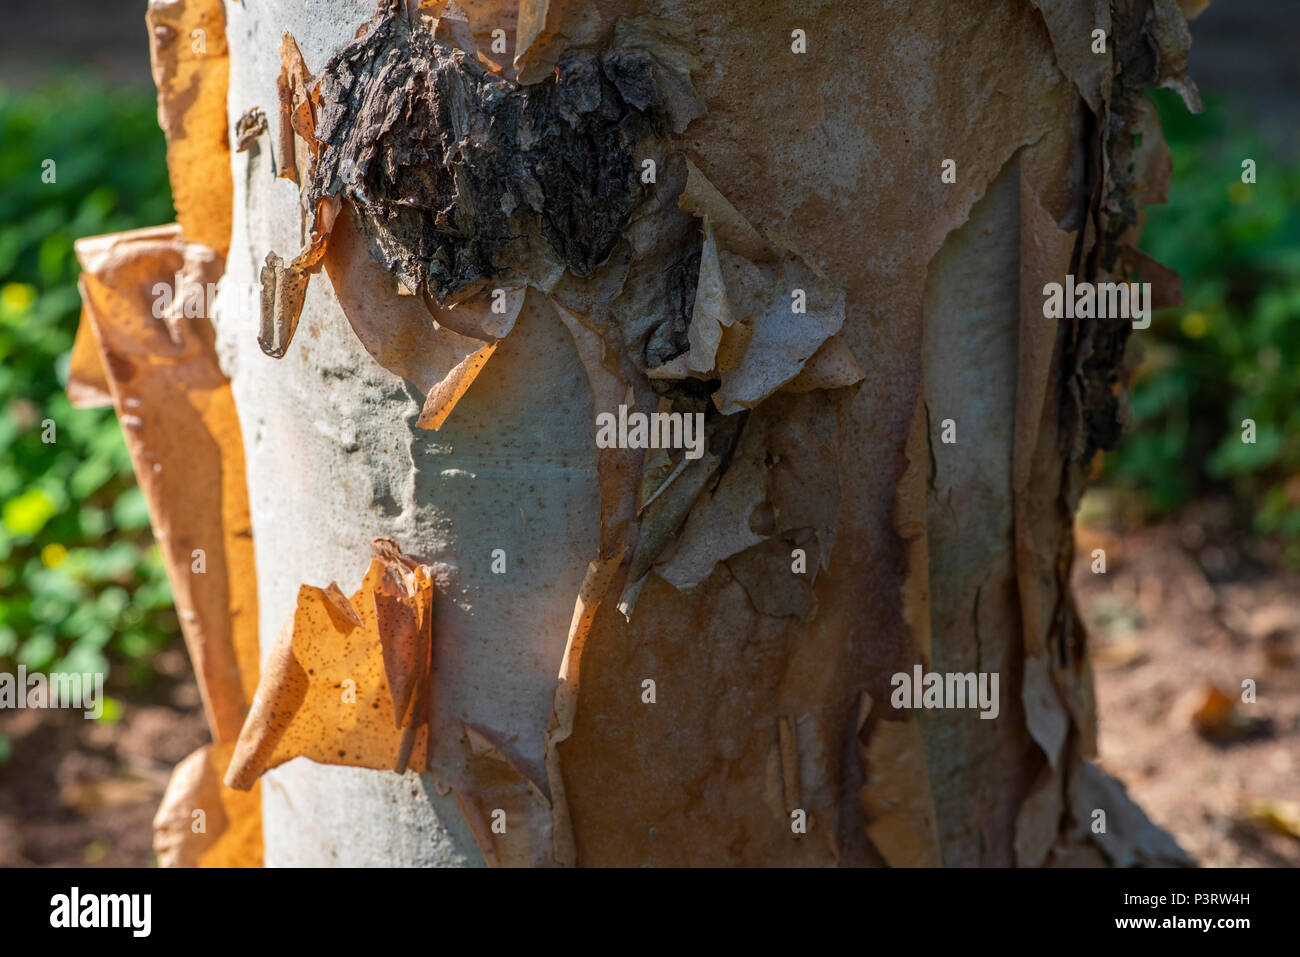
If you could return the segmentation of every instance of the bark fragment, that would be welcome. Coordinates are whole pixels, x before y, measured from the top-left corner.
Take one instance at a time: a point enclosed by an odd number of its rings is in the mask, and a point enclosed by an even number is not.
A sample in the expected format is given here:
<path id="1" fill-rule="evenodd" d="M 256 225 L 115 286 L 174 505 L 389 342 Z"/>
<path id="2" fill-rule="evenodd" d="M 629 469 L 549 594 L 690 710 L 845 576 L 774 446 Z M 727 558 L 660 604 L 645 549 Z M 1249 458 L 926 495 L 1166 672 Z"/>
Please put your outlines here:
<path id="1" fill-rule="evenodd" d="M 348 599 L 335 584 L 326 589 L 303 584 L 294 613 L 286 622 L 270 655 L 225 777 L 228 787 L 247 791 L 264 772 L 300 755 L 322 763 L 404 771 L 409 767 L 422 771 L 427 763 L 431 684 L 431 624 L 433 588 L 428 568 L 402 554 L 393 543 L 377 539 L 372 560 L 361 587 Z"/>
<path id="2" fill-rule="evenodd" d="M 255 107 L 242 114 L 235 126 L 236 142 L 236 152 L 242 152 L 247 151 L 261 134 L 267 131 L 267 122 L 265 112 Z"/>
<path id="3" fill-rule="evenodd" d="M 247 792 L 230 789 L 222 781 L 235 743 L 229 742 L 224 745 L 206 745 L 186 757 L 175 767 L 153 821 L 155 854 L 161 867 L 262 867 L 262 841 L 259 787 Z"/>
<path id="4" fill-rule="evenodd" d="M 482 732 L 467 724 L 462 724 L 469 784 L 457 789 L 455 794 L 488 864 L 492 866 L 517 867 L 549 866 L 554 860 L 551 807 L 541 788 L 518 768 L 504 752 Z"/>
<path id="5" fill-rule="evenodd" d="M 83 311 L 68 389 L 82 401 L 108 393 L 122 423 L 137 478 L 148 504 L 154 535 L 162 551 L 214 744 L 192 754 L 176 768 L 155 820 L 155 846 L 162 866 L 261 866 L 260 792 L 233 794 L 220 783 L 258 679 L 257 594 L 242 436 L 229 381 L 219 368 L 211 324 L 200 304 L 225 264 L 212 249 L 184 241 L 179 224 L 77 241 Z M 169 307 L 155 312 L 159 283 L 173 291 Z"/>
<path id="6" fill-rule="evenodd" d="M 590 563 L 576 602 L 563 658 L 560 665 L 553 709 L 546 736 L 546 765 L 553 809 L 555 861 L 563 867 L 577 864 L 577 848 L 565 790 L 564 778 L 558 748 L 572 733 L 580 685 L 582 654 L 597 612 L 624 556 L 622 550 L 613 555 Z"/>
<path id="7" fill-rule="evenodd" d="M 481 292 L 489 280 L 508 286 L 527 280 L 544 286 L 557 266 L 585 277 L 608 258 L 641 194 L 634 146 L 657 131 L 661 107 L 648 63 L 625 50 L 566 59 L 553 79 L 527 88 L 491 74 L 468 52 L 454 48 L 401 16 L 390 15 L 331 60 L 322 75 L 322 108 L 317 135 L 323 146 L 320 164 L 312 175 L 312 197 L 345 196 L 353 205 L 374 256 L 414 291 L 427 291 L 438 303 L 457 302 Z"/>
<path id="8" fill-rule="evenodd" d="M 1154 867 L 1191 866 L 1194 862 L 1168 833 L 1151 822 L 1143 810 L 1128 796 L 1123 784 L 1109 775 L 1093 762 L 1084 760 L 1078 763 L 1072 775 L 1070 790 L 1076 840 L 1092 842 L 1102 850 L 1113 867 Z M 1105 811 L 1105 827 L 1099 830 L 1094 825 L 1096 811 Z"/>
<path id="9" fill-rule="evenodd" d="M 80 409 L 105 407 L 113 404 L 106 373 L 101 362 L 88 309 L 83 304 L 69 362 L 68 383 L 66 389 L 69 400 L 73 407 Z"/>
<path id="10" fill-rule="evenodd" d="M 286 31 L 282 36 L 280 46 L 281 71 L 277 78 L 277 92 L 279 117 L 275 155 L 277 175 L 301 185 L 305 182 L 307 172 L 314 163 L 319 150 L 314 135 L 316 120 L 317 96 L 314 90 L 315 82 L 306 65 L 295 39 Z M 301 151 L 297 144 L 302 141 L 304 147 Z"/>
<path id="11" fill-rule="evenodd" d="M 1123 0 L 1112 5 L 1115 71 L 1103 112 L 1097 117 L 1100 128 L 1099 194 L 1095 217 L 1098 240 L 1086 267 L 1092 281 L 1155 280 L 1161 293 L 1160 306 L 1175 305 L 1181 301 L 1167 270 L 1155 268 L 1146 258 L 1134 255 L 1144 205 L 1165 200 L 1171 165 L 1153 106 L 1145 95 L 1147 87 L 1160 86 L 1176 90 L 1193 113 L 1203 109 L 1195 85 L 1185 73 L 1190 37 L 1186 21 L 1175 0 Z M 1132 323 L 1112 318 L 1077 319 L 1064 362 L 1072 371 L 1064 400 L 1071 459 L 1086 465 L 1097 451 L 1115 448 L 1124 426 L 1123 358 Z"/>
<path id="12" fill-rule="evenodd" d="M 864 692 L 859 707 L 856 738 L 859 754 L 866 772 L 866 782 L 858 793 L 866 816 L 868 837 L 891 867 L 939 866 L 942 861 L 922 737 L 915 720 L 910 716 L 901 721 L 879 720 L 871 721 L 873 705 L 870 695 Z"/>
<path id="13" fill-rule="evenodd" d="M 1111 17 L 1109 0 L 1033 0 L 1043 17 L 1050 35 L 1057 63 L 1063 73 L 1071 79 L 1092 111 L 1100 114 L 1104 101 L 1109 98 L 1113 70 L 1112 61 Z M 1104 52 L 1099 53 L 1094 50 L 1093 31 L 1100 29 L 1106 35 Z"/>
<path id="14" fill-rule="evenodd" d="M 177 219 L 188 241 L 205 245 L 225 257 L 230 243 L 233 194 L 226 107 L 229 72 L 229 57 L 222 0 L 151 0 L 146 13 L 153 78 L 158 89 L 159 121 L 167 140 L 167 161 Z"/>
<path id="15" fill-rule="evenodd" d="M 208 318 L 185 314 L 187 304 L 219 276 L 224 262 L 213 250 L 183 241 L 179 225 L 80 240 L 77 244 L 83 302 L 139 483 L 149 505 L 152 526 L 166 562 L 173 593 L 215 741 L 235 740 L 258 677 L 257 601 L 242 439 L 229 382 L 219 368 Z M 170 287 L 179 275 L 180 284 L 163 319 L 154 319 L 154 290 L 158 282 Z M 195 572 L 196 550 L 202 550 L 203 572 Z"/>
<path id="16" fill-rule="evenodd" d="M 429 392 L 416 425 L 422 428 L 438 429 L 446 420 L 454 406 L 465 393 L 497 347 L 494 342 L 483 346 L 460 362 L 450 373 Z"/>

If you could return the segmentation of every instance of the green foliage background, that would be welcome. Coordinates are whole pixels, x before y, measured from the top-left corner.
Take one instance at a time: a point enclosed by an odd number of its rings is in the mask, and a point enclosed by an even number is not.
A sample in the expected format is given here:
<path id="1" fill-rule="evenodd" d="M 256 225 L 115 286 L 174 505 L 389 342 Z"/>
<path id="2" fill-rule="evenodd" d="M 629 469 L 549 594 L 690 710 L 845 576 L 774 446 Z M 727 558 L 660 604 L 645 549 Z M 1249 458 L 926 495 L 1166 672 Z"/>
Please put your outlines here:
<path id="1" fill-rule="evenodd" d="M 1277 534 L 1288 543 L 1287 558 L 1300 560 L 1300 163 L 1282 160 L 1278 145 L 1261 137 L 1254 123 L 1225 104 L 1209 101 L 1204 115 L 1190 116 L 1172 92 L 1156 91 L 1155 100 L 1171 151 L 1173 172 L 1168 204 L 1150 207 L 1141 242 L 1143 249 L 1182 275 L 1185 306 L 1156 316 L 1150 329 L 1132 338 L 1145 353 L 1132 396 L 1133 428 L 1108 465 L 1112 480 L 1139 490 L 1153 514 L 1173 512 L 1197 495 L 1220 492 L 1234 497 L 1258 534 Z M 1256 162 L 1256 183 L 1242 182 L 1244 159 Z M 1242 421 L 1255 422 L 1256 442 L 1244 443 Z"/>
<path id="2" fill-rule="evenodd" d="M 69 357 L 80 309 L 73 241 L 80 237 L 169 222 L 174 218 L 166 173 L 164 140 L 157 124 L 155 99 L 148 90 L 108 90 L 98 81 L 73 79 L 23 95 L 0 88 L 0 411 L 0 671 L 23 663 L 29 670 L 108 671 L 109 660 L 125 668 L 127 681 L 148 681 L 148 658 L 178 634 L 169 588 L 120 430 L 111 409 L 74 410 L 64 394 Z M 54 160 L 54 183 L 43 182 L 43 162 Z M 43 442 L 44 421 L 53 420 L 55 442 Z"/>

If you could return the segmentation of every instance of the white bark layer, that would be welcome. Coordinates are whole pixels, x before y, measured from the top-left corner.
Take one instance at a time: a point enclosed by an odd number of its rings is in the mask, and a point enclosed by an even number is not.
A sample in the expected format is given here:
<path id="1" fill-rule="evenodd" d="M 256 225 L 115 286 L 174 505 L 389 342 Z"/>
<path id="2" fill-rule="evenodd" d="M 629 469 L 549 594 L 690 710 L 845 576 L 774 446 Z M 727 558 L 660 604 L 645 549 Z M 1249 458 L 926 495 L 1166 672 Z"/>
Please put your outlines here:
<path id="1" fill-rule="evenodd" d="M 544 780 L 542 743 L 573 601 L 597 541 L 599 499 L 588 423 L 568 415 L 571 408 L 590 409 L 590 389 L 567 332 L 547 309 L 525 308 L 516 329 L 492 359 L 495 376 L 471 390 L 440 432 L 415 428 L 424 395 L 375 361 L 354 333 L 323 271 L 312 282 L 295 339 L 284 360 L 269 359 L 257 346 L 258 270 L 267 251 L 294 253 L 303 245 L 298 190 L 291 181 L 274 178 L 268 137 L 259 150 L 234 154 L 235 206 L 232 245 L 219 308 L 218 339 L 241 415 L 256 550 L 263 654 L 270 649 L 303 583 L 355 591 L 367 566 L 371 539 L 385 536 L 436 569 L 435 658 L 439 676 L 434 728 L 464 720 L 505 743 L 533 780 Z M 483 859 L 451 795 L 438 796 L 431 776 L 325 766 L 298 759 L 266 775 L 263 802 L 266 864 L 276 865 L 480 865 Z M 279 34 L 289 29 L 314 73 L 375 9 L 372 0 L 264 0 L 255 4 L 226 3 L 231 54 L 230 123 L 254 106 L 274 116 Z M 506 574 L 491 573 L 494 548 L 506 548 Z"/>

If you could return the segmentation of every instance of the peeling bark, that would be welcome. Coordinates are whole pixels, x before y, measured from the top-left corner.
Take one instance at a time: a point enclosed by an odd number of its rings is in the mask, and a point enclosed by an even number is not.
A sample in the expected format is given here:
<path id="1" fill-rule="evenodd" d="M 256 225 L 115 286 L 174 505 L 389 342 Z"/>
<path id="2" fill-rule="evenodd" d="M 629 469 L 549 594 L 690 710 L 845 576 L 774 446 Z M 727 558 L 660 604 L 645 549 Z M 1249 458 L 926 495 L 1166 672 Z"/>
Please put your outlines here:
<path id="1" fill-rule="evenodd" d="M 440 303 L 468 298 L 492 280 L 515 286 L 526 278 L 520 267 L 537 259 L 543 282 L 554 260 L 584 278 L 607 260 L 642 195 L 634 147 L 666 122 L 648 55 L 631 50 L 568 58 L 554 78 L 527 88 L 489 73 L 473 56 L 440 41 L 423 25 L 413 26 L 402 15 L 390 15 L 326 64 L 322 80 L 322 110 L 316 134 L 324 145 L 309 194 L 314 198 L 344 195 L 353 203 L 373 256 L 413 291 L 427 291 Z M 531 252 L 526 246 L 540 234 L 550 249 Z"/>
<path id="2" fill-rule="evenodd" d="M 647 0 L 416 3 L 327 1 L 324 17 L 273 1 L 228 7 L 233 239 L 214 328 L 246 440 L 264 667 L 244 720 L 226 779 L 241 788 L 268 774 L 262 816 L 268 863 L 986 865 L 1179 863 L 1180 853 L 1097 767 L 1088 644 L 1068 594 L 1072 517 L 1090 460 L 1120 435 L 1128 323 L 1044 319 L 1040 289 L 1064 278 L 1152 280 L 1168 302 L 1172 278 L 1135 249 L 1144 204 L 1161 200 L 1168 167 L 1144 88 L 1170 85 L 1194 108 L 1184 15 L 1173 0 L 886 3 L 893 39 L 881 47 L 871 22 L 825 5 L 792 18 L 783 5 Z M 999 717 L 890 708 L 891 675 L 915 668 L 1002 675 Z M 678 449 L 593 448 L 592 422 L 614 411 L 702 416 L 700 456 Z M 211 793 L 212 768 L 193 757 L 158 828 L 169 835 L 189 794 Z M 114 383 L 82 350 L 74 366 L 85 402 Z M 1092 806 L 1110 807 L 1118 827 L 1101 841 L 1085 826 Z M 276 104 L 266 151 L 256 148 L 258 104 Z M 355 676 L 364 721 L 334 691 Z M 785 39 L 795 26 L 812 38 L 808 54 L 792 54 Z M 484 49 L 496 28 L 513 32 L 512 52 Z M 1094 27 L 1112 38 L 1101 56 L 1087 46 Z M 943 157 L 955 160 L 957 182 L 938 178 Z M 184 65 L 159 68 L 164 92 Z M 371 540 L 392 540 L 367 568 Z"/>

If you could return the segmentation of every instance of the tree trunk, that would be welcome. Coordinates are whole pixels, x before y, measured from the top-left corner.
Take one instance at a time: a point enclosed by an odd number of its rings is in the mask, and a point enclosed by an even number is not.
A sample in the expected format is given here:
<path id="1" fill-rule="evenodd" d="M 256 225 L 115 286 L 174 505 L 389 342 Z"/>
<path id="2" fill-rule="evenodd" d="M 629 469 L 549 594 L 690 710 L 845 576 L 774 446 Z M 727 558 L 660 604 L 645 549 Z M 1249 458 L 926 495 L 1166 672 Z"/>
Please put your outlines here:
<path id="1" fill-rule="evenodd" d="M 177 776 L 156 822 L 171 863 L 215 863 L 220 829 L 195 846 L 184 826 L 200 803 L 221 802 L 230 832 L 251 810 L 235 796 L 257 778 L 266 864 L 1007 865 L 1177 863 L 1184 855 L 1098 768 L 1087 640 L 1068 595 L 1072 518 L 1089 466 L 1119 435 L 1129 318 L 1044 318 L 1046 283 L 1145 280 L 1168 303 L 1171 278 L 1135 250 L 1142 205 L 1161 198 L 1168 166 L 1145 85 L 1175 86 L 1193 106 L 1184 18 L 1174 1 L 929 0 L 800 6 L 691 0 L 468 0 L 463 14 L 415 3 L 152 0 L 155 67 L 183 238 L 168 255 L 191 264 L 196 243 L 225 257 L 206 360 L 228 375 L 242 441 L 262 663 L 259 690 L 195 583 L 184 546 L 167 549 L 179 601 L 197 594 L 186 625 L 215 732 L 210 770 Z M 599 415 L 641 410 L 708 413 L 701 457 L 597 446 Z M 428 152 L 445 128 L 412 122 L 411 103 L 446 110 L 466 157 L 453 187 L 401 178 L 401 136 Z M 917 670 L 997 679 L 984 707 L 900 708 L 899 686 Z M 104 378 L 123 416 L 135 386 L 115 368 L 108 309 L 87 296 Z M 146 488 L 160 535 L 196 520 L 195 493 Z M 424 626 L 432 645 L 428 693 L 402 702 Z M 328 652 L 364 633 L 374 677 Z M 162 445 L 145 436 L 132 443 L 142 481 Z M 350 716 L 367 702 L 394 720 L 357 731 Z M 230 152 L 206 135 L 214 103 L 223 105 Z M 400 172 L 360 171 L 375 143 Z M 457 225 L 429 240 L 438 206 Z M 348 725 L 335 758 L 323 726 Z M 193 29 L 207 30 L 205 51 L 184 50 Z M 392 771 L 399 738 L 415 769 Z M 115 280 L 87 261 L 88 286 Z M 237 483 L 228 436 L 220 461 Z M 359 697 L 336 703 L 351 677 Z"/>

